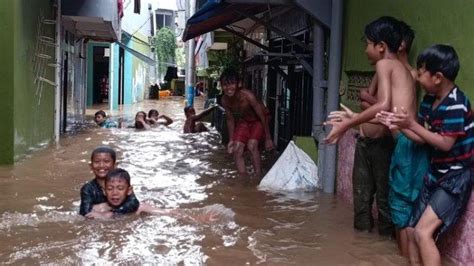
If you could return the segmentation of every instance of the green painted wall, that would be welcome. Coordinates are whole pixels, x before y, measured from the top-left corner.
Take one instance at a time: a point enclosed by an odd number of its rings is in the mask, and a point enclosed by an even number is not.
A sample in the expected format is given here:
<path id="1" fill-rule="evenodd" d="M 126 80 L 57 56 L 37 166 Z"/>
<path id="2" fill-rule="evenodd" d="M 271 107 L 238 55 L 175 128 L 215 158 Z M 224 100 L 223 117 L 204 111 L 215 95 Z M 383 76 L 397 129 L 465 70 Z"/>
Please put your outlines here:
<path id="1" fill-rule="evenodd" d="M 34 61 L 36 55 L 41 48 L 37 48 L 38 36 L 38 28 L 41 36 L 55 37 L 55 30 L 54 25 L 47 25 L 39 23 L 41 15 L 46 19 L 54 19 L 52 11 L 51 1 L 47 0 L 30 1 L 28 0 L 15 1 L 14 15 L 15 19 L 14 34 L 14 60 L 13 64 L 14 72 L 14 135 L 15 141 L 14 145 L 15 153 L 15 158 L 20 157 L 30 149 L 42 144 L 52 141 L 54 137 L 54 95 L 55 87 L 45 82 L 41 86 L 35 85 Z M 42 76 L 54 82 L 54 68 L 46 65 L 46 63 L 41 67 L 45 69 Z M 38 47 L 45 47 L 41 53 L 53 56 L 47 63 L 54 63 L 54 56 L 55 52 L 54 47 L 48 47 L 40 44 Z"/>
<path id="2" fill-rule="evenodd" d="M 343 71 L 368 71 L 373 70 L 368 63 L 364 50 L 365 45 L 362 39 L 364 26 L 371 21 L 383 15 L 389 15 L 405 21 L 415 30 L 415 37 L 410 56 L 410 60 L 414 65 L 417 55 L 425 48 L 436 43 L 450 44 L 454 46 L 460 58 L 461 68 L 456 82 L 469 96 L 474 101 L 474 74 L 474 56 L 472 45 L 474 41 L 474 0 L 455 0 L 451 1 L 441 0 L 402 0 L 390 1 L 368 0 L 346 0 L 344 24 L 344 48 Z"/>
<path id="3" fill-rule="evenodd" d="M 2 78 L 0 93 L 0 120 L 3 124 L 0 128 L 0 164 L 10 164 L 33 148 L 44 143 L 48 143 L 53 139 L 54 129 L 54 87 L 45 83 L 41 91 L 34 82 L 35 78 L 34 67 L 35 56 L 37 52 L 38 28 L 40 15 L 51 20 L 51 1 L 47 0 L 30 1 L 26 0 L 2 0 L 0 4 L 0 44 L 1 56 L 0 74 Z M 45 71 L 42 76 L 50 80 L 54 80 L 54 68 L 44 65 Z M 54 25 L 45 25 L 42 35 L 54 37 Z M 54 56 L 54 48 L 48 47 L 41 53 Z"/>
<path id="4" fill-rule="evenodd" d="M 0 75 L 2 78 L 2 82 L 0 82 L 0 119 L 1 123 L 0 130 L 0 164 L 9 164 L 13 163 L 13 156 L 14 152 L 13 145 L 14 141 L 13 126 L 13 98 L 14 78 L 12 65 L 14 60 L 14 52 L 13 31 L 15 18 L 11 8 L 14 4 L 15 0 L 2 0 L 0 3 L 0 55 Z"/>

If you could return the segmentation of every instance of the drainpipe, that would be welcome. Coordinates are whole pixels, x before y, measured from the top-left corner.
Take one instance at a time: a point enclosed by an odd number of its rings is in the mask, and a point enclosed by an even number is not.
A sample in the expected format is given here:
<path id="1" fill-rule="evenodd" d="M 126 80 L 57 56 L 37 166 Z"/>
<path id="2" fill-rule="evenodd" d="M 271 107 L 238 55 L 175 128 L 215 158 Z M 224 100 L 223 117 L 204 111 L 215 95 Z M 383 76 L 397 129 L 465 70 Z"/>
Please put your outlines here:
<path id="1" fill-rule="evenodd" d="M 59 144 L 60 134 L 60 124 L 61 114 L 60 110 L 61 106 L 61 68 L 62 70 L 61 54 L 61 0 L 57 0 L 56 2 L 57 4 L 56 25 L 56 38 L 55 57 L 56 61 L 55 74 L 55 99 L 54 110 L 55 114 L 54 121 L 54 139 L 56 144 Z"/>
<path id="2" fill-rule="evenodd" d="M 322 27 L 318 22 L 314 21 L 313 24 L 313 77 L 312 81 L 313 87 L 313 118 L 312 135 L 316 140 L 318 144 L 318 176 L 320 177 L 324 176 L 323 168 L 325 164 L 324 157 L 325 159 L 325 146 L 323 142 L 324 137 L 324 133 L 322 125 L 325 119 L 324 106 L 325 94 L 325 90 L 327 86 L 324 81 L 324 32 Z"/>
<path id="3" fill-rule="evenodd" d="M 339 101 L 339 87 L 341 72 L 342 36 L 343 22 L 343 6 L 344 0 L 332 0 L 331 24 L 330 45 L 329 61 L 328 92 L 327 110 L 330 112 L 338 109 Z M 336 164 L 337 154 L 337 145 L 327 145 L 326 150 L 325 162 L 326 168 L 323 177 L 323 191 L 327 193 L 334 193 L 337 163 Z"/>
<path id="4" fill-rule="evenodd" d="M 108 98 L 109 112 L 112 113 L 114 109 L 114 103 L 113 98 L 114 100 L 115 75 L 115 65 L 114 67 L 115 61 L 115 57 L 114 59 L 115 53 L 115 45 L 114 43 L 110 43 L 109 48 L 109 76 L 108 85 L 109 83 Z"/>
<path id="5" fill-rule="evenodd" d="M 186 106 L 193 106 L 194 96 L 194 77 L 195 61 L 194 57 L 195 51 L 195 43 L 194 38 L 192 38 L 187 42 L 188 44 L 188 52 L 187 54 L 188 58 L 187 62 L 188 64 L 186 70 L 186 89 L 185 94 L 186 102 Z M 195 8 L 196 4 L 195 0 L 189 0 L 189 5 L 186 7 L 189 7 L 189 17 L 191 17 L 195 12 Z"/>

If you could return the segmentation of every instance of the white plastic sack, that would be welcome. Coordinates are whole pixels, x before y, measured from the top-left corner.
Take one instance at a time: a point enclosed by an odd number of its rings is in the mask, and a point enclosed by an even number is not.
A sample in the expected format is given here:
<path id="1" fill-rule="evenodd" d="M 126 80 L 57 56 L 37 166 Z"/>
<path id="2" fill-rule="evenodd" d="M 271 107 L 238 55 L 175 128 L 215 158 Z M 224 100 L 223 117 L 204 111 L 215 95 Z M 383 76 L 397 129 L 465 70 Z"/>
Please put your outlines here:
<path id="1" fill-rule="evenodd" d="M 259 188 L 266 190 L 287 191 L 313 191 L 320 187 L 318 174 L 317 176 L 318 168 L 314 162 L 304 151 L 297 147 L 293 141 L 290 141 L 287 147 L 270 170 L 260 182 Z"/>

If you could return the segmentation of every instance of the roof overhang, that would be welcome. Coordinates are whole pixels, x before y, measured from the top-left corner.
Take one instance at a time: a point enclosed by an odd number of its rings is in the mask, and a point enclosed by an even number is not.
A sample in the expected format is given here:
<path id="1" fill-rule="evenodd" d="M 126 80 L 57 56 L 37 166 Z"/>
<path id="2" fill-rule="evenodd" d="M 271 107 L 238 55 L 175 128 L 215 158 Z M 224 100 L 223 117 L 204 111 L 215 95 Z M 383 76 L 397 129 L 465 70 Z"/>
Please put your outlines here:
<path id="1" fill-rule="evenodd" d="M 105 21 L 100 17 L 71 16 L 62 15 L 64 28 L 73 33 L 79 37 L 83 37 L 99 41 L 107 41 L 112 42 L 119 39 L 111 21 Z"/>
<path id="2" fill-rule="evenodd" d="M 189 19 L 187 21 L 185 30 L 183 34 L 183 41 L 185 41 L 211 31 L 213 31 L 233 23 L 246 19 L 246 17 L 241 13 L 256 15 L 268 9 L 268 5 L 259 3 L 254 4 L 246 3 L 229 3 L 215 0 L 213 1 L 209 1 Z"/>

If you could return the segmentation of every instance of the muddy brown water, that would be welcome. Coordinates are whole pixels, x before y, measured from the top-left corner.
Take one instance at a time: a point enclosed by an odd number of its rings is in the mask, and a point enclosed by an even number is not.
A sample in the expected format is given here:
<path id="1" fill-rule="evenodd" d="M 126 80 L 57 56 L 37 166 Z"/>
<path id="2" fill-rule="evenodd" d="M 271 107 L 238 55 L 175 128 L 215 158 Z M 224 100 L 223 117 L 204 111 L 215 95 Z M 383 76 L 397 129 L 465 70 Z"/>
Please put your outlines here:
<path id="1" fill-rule="evenodd" d="M 380 237 L 376 234 L 354 232 L 352 228 L 352 213 L 350 207 L 333 196 L 321 193 L 273 193 L 257 190 L 258 180 L 237 178 L 232 160 L 220 143 L 220 135 L 215 131 L 199 134 L 181 134 L 184 119 L 182 98 L 171 98 L 166 100 L 148 101 L 141 105 L 126 108 L 118 113 L 132 118 L 135 111 L 156 107 L 160 112 L 171 115 L 176 121 L 169 127 L 161 127 L 148 131 L 136 131 L 132 129 L 103 129 L 91 128 L 63 137 L 59 146 L 51 147 L 35 152 L 13 166 L 0 167 L 0 263 L 5 264 L 116 264 L 203 265 L 394 265 L 407 264 L 398 254 L 395 242 Z M 177 220 L 168 216 L 146 215 L 139 216 L 131 215 L 109 221 L 87 220 L 77 214 L 80 200 L 79 193 L 80 187 L 93 177 L 88 167 L 91 151 L 99 145 L 111 145 L 118 153 L 118 165 L 131 173 L 133 189 L 140 200 L 165 208 L 191 210 L 215 204 L 221 204 L 236 214 L 232 220 L 208 224 Z M 276 154 L 267 154 L 264 159 L 264 170 L 269 168 L 276 158 Z"/>

